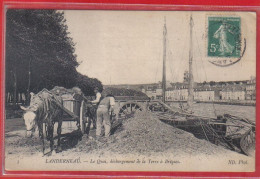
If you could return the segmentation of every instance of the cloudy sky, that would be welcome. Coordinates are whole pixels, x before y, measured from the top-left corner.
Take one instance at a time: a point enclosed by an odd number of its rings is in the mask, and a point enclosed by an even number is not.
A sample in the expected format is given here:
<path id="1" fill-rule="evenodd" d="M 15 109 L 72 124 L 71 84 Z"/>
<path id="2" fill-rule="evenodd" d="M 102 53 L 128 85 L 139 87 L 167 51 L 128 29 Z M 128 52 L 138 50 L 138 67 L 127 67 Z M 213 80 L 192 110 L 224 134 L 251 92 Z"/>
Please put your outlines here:
<path id="1" fill-rule="evenodd" d="M 76 53 L 80 64 L 77 70 L 82 73 L 90 77 L 98 78 L 104 84 L 130 84 L 151 83 L 160 81 L 162 77 L 163 37 L 164 16 L 166 18 L 167 32 L 167 80 L 175 82 L 183 80 L 183 72 L 188 69 L 189 47 L 189 21 L 191 12 L 157 11 L 119 11 L 71 10 L 69 11 L 65 10 L 65 16 L 70 34 L 76 44 Z M 196 82 L 208 81 L 245 80 L 255 75 L 256 69 L 256 25 L 255 13 L 234 13 L 192 12 L 192 17 L 194 20 L 193 37 L 194 61 L 193 65 L 194 73 L 194 78 Z M 207 15 L 230 15 L 241 16 L 242 35 L 247 41 L 246 51 L 240 62 L 228 67 L 218 67 L 208 62 L 208 58 L 206 54 L 207 36 Z"/>

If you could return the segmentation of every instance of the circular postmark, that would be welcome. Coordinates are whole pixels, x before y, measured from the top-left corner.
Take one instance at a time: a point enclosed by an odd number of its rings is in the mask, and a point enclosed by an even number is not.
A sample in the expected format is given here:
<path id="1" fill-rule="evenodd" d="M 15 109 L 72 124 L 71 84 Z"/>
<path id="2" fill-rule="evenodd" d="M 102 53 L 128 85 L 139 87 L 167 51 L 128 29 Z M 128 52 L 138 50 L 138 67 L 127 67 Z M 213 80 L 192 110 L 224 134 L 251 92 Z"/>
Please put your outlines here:
<path id="1" fill-rule="evenodd" d="M 246 49 L 246 39 L 242 40 L 241 33 L 241 22 L 240 17 L 218 17 L 214 16 L 216 17 L 208 17 L 208 32 L 207 55 L 209 58 L 209 62 L 215 65 L 223 67 L 229 66 L 234 64 L 240 61 L 244 54 Z"/>

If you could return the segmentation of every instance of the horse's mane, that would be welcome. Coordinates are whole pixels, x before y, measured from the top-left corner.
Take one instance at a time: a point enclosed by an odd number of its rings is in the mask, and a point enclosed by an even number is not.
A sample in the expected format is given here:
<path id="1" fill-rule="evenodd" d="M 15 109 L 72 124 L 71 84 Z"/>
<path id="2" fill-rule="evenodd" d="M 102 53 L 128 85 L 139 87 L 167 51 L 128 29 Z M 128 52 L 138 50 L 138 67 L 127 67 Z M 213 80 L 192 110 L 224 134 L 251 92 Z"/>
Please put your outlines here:
<path id="1" fill-rule="evenodd" d="M 44 89 L 38 93 L 31 98 L 29 109 L 31 111 L 33 111 L 37 113 L 38 118 L 45 120 L 47 117 L 51 117 L 51 115 L 53 115 L 57 114 L 60 110 L 60 106 L 62 106 L 62 98 L 54 94 L 46 89 Z"/>

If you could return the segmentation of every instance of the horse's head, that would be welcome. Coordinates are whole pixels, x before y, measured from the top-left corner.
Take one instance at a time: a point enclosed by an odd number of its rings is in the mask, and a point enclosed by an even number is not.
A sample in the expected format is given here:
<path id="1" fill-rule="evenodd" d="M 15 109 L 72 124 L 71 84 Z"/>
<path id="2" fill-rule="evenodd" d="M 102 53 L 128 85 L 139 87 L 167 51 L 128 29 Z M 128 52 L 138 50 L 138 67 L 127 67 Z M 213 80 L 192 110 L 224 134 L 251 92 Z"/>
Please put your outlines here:
<path id="1" fill-rule="evenodd" d="M 20 106 L 22 110 L 26 111 L 25 112 L 23 116 L 24 122 L 25 120 L 26 130 L 26 136 L 28 137 L 32 137 L 33 132 L 35 131 L 36 125 L 36 112 L 39 107 L 39 102 L 37 102 L 37 98 L 33 97 L 35 96 L 31 94 L 31 98 L 30 105 L 29 107 Z"/>
<path id="2" fill-rule="evenodd" d="M 35 112 L 31 111 L 26 111 L 23 116 L 24 122 L 25 120 L 26 130 L 26 136 L 28 137 L 32 137 L 33 132 L 35 131 L 36 125 L 36 116 Z"/>

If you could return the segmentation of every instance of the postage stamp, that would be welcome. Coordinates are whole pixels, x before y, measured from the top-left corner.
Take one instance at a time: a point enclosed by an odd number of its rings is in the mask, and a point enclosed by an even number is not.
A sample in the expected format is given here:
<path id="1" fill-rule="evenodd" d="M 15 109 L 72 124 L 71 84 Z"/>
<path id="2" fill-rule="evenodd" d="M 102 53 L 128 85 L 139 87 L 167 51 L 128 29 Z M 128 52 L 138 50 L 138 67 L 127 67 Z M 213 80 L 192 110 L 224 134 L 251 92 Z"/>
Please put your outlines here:
<path id="1" fill-rule="evenodd" d="M 224 16 L 209 16 L 208 19 L 208 31 L 207 52 L 207 56 L 213 58 L 217 58 L 217 60 L 211 60 L 210 62 L 218 66 L 228 66 L 235 63 L 239 61 L 243 55 L 245 48 L 245 42 L 244 40 L 244 45 L 242 45 L 241 34 L 241 19 L 242 18 L 234 16 L 236 17 L 230 16 L 232 17 Z"/>
<path id="2" fill-rule="evenodd" d="M 240 57 L 241 49 L 241 39 L 240 41 L 241 35 L 241 22 L 240 17 L 208 17 L 208 21 L 209 26 L 208 31 L 208 56 L 219 57 Z"/>

